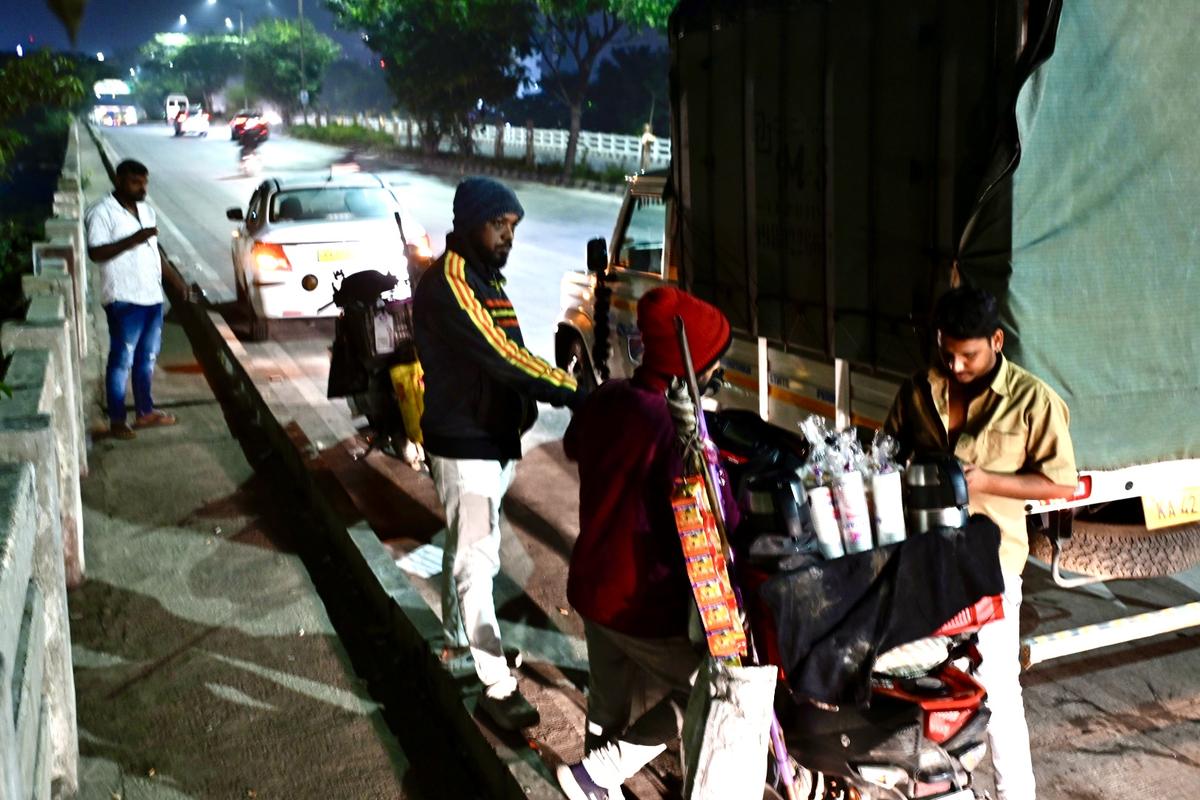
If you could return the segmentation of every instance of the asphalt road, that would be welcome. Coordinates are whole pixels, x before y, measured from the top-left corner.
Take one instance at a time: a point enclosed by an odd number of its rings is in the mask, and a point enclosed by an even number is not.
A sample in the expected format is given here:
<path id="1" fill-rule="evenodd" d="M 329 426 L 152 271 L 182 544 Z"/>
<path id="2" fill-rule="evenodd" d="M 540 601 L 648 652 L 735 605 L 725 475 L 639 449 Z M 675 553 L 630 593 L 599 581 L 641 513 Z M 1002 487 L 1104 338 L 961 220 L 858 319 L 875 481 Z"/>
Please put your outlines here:
<path id="1" fill-rule="evenodd" d="M 1130 797 L 1200 797 L 1200 635 L 1186 631 L 1042 665 L 1025 675 L 1026 702 L 1041 800 L 1123 800 Z M 104 131 L 116 155 L 140 158 L 151 168 L 151 198 L 176 230 L 164 232 L 164 247 L 219 301 L 233 298 L 227 243 L 232 225 L 224 217 L 225 207 L 246 203 L 255 181 L 236 177 L 236 148 L 225 138 L 175 141 L 163 125 Z M 553 441 L 565 427 L 566 413 L 546 412 L 526 442 L 526 457 L 509 500 L 515 501 L 509 517 L 520 542 L 504 569 L 548 618 L 577 635 L 578 620 L 566 607 L 561 578 L 577 524 L 572 470 Z M 531 349 L 550 357 L 558 302 L 558 281 L 564 269 L 582 267 L 586 240 L 611 234 L 619 199 L 535 185 L 516 185 L 528 213 L 510 260 L 508 286 Z M 1044 567 L 1032 563 L 1025 573 L 1026 601 L 1021 612 L 1023 635 L 1049 632 L 1200 599 L 1200 579 L 1196 572 L 1156 581 L 1126 581 L 1088 590 L 1058 590 Z M 246 346 L 252 358 L 288 361 L 277 379 L 295 382 L 301 394 L 322 397 L 331 327 L 301 323 L 281 327 L 276 342 Z M 401 170 L 384 171 L 414 215 L 435 237 L 449 228 L 454 181 Z M 277 137 L 262 150 L 268 172 L 321 168 L 339 155 L 333 148 Z"/>
<path id="2" fill-rule="evenodd" d="M 275 134 L 260 148 L 264 175 L 253 179 L 238 175 L 238 150 L 223 125 L 214 125 L 210 136 L 175 138 L 166 125 L 149 124 L 103 131 L 113 156 L 142 160 L 150 169 L 149 200 L 160 213 L 161 240 L 178 265 L 203 287 L 209 300 L 220 307 L 238 331 L 243 318 L 233 304 L 235 296 L 230 248 L 231 235 L 236 225 L 225 218 L 226 208 L 244 207 L 263 176 L 321 172 L 345 155 L 340 149 Z M 509 280 L 506 288 L 518 312 L 527 346 L 542 357 L 553 359 L 553 341 L 559 307 L 559 281 L 564 270 L 584 268 L 586 241 L 597 236 L 610 237 L 620 204 L 620 196 L 512 182 L 526 211 L 506 271 Z M 443 250 L 445 234 L 451 227 L 455 179 L 384 167 L 377 172 L 392 185 L 401 201 L 430 234 L 436 252 Z M 332 323 L 327 320 L 321 322 L 289 321 L 273 327 L 273 338 L 304 370 L 315 389 L 324 390 L 327 371 L 327 347 L 332 338 Z M 563 411 L 544 407 L 537 427 L 529 435 L 528 446 L 561 436 L 568 418 Z M 368 160 L 363 167 L 376 168 Z"/>

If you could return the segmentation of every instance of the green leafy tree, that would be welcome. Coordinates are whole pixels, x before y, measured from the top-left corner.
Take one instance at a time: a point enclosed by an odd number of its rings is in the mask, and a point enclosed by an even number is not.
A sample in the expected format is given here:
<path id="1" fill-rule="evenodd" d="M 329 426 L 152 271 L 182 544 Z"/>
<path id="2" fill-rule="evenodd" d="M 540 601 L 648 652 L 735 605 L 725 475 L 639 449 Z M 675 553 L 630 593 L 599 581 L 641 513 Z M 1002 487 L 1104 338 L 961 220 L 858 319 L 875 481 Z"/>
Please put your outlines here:
<path id="1" fill-rule="evenodd" d="M 641 135 L 644 124 L 651 123 L 652 130 L 663 136 L 670 128 L 669 77 L 669 55 L 665 46 L 658 48 L 638 46 L 617 49 L 599 65 L 585 105 L 582 121 L 585 130 Z"/>
<path id="2" fill-rule="evenodd" d="M 187 94 L 187 76 L 183 70 L 175 68 L 175 60 L 183 46 L 191 37 L 180 40 L 177 35 L 159 33 L 139 48 L 137 76 L 132 89 L 138 103 L 151 112 L 161 114 L 166 96 L 172 94 Z"/>
<path id="3" fill-rule="evenodd" d="M 33 109 L 74 108 L 84 97 L 83 86 L 69 60 L 46 51 L 40 51 L 24 58 L 11 58 L 0 66 L 0 85 L 5 88 L 0 94 L 0 171 L 6 170 L 16 150 L 27 140 L 16 129 L 14 124 Z"/>
<path id="4" fill-rule="evenodd" d="M 570 176 L 574 170 L 584 109 L 594 72 L 606 50 L 628 32 L 650 28 L 664 29 L 675 0 L 537 0 L 540 16 L 534 35 L 534 42 L 546 71 L 549 88 L 567 106 L 569 113 L 569 136 L 563 167 L 563 176 Z"/>
<path id="5" fill-rule="evenodd" d="M 323 107 L 334 113 L 353 113 L 361 111 L 383 111 L 391 109 L 395 102 L 388 85 L 385 73 L 376 63 L 370 66 L 348 59 L 341 59 L 330 66 L 326 73 L 322 92 Z"/>
<path id="6" fill-rule="evenodd" d="M 300 93 L 303 88 L 308 91 L 311 105 L 319 95 L 325 71 L 339 56 L 340 48 L 332 39 L 318 32 L 310 22 L 305 19 L 303 27 L 304 72 L 302 81 L 300 59 L 301 37 L 300 22 L 283 19 L 270 19 L 259 23 L 247 35 L 245 58 L 247 88 L 253 93 L 273 101 L 280 106 L 288 120 L 300 106 Z"/>
<path id="7" fill-rule="evenodd" d="M 397 100 L 418 122 L 424 150 L 433 153 L 444 136 L 452 136 L 466 153 L 471 151 L 470 127 L 480 118 L 481 110 L 495 106 L 512 97 L 528 76 L 523 60 L 531 53 L 529 35 L 534 24 L 535 6 L 528 0 L 325 0 L 343 28 L 363 31 L 366 43 L 382 58 L 389 87 Z"/>
<path id="8" fill-rule="evenodd" d="M 230 35 L 211 35 L 191 39 L 188 43 L 178 48 L 173 59 L 175 70 L 180 72 L 188 96 L 202 99 L 204 107 L 211 111 L 213 107 L 213 96 L 218 92 L 234 77 L 241 74 L 241 46 L 238 37 Z"/>

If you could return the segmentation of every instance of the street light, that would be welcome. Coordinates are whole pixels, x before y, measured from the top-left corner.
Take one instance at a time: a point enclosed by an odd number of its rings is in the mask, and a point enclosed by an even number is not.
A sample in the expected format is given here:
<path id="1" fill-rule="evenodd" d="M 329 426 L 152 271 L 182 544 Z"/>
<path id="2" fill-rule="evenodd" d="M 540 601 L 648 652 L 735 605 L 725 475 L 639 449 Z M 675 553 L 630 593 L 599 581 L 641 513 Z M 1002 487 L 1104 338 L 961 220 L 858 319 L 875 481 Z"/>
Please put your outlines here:
<path id="1" fill-rule="evenodd" d="M 96 54 L 96 58 L 98 62 L 104 62 L 105 58 L 104 53 L 102 52 L 97 52 Z"/>
<path id="2" fill-rule="evenodd" d="M 233 30 L 233 23 L 231 17 L 225 17 L 224 22 L 227 30 Z"/>
<path id="3" fill-rule="evenodd" d="M 180 13 L 178 20 L 178 24 L 181 26 L 186 26 L 188 21 L 186 15 Z"/>

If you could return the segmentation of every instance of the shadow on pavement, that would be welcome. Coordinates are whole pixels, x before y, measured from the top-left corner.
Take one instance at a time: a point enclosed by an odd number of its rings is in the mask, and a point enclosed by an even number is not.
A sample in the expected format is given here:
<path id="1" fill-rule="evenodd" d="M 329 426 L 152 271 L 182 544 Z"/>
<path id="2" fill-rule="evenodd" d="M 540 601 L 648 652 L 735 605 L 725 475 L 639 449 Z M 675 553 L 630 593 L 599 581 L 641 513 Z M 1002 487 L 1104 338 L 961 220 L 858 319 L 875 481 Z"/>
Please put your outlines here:
<path id="1" fill-rule="evenodd" d="M 373 728 L 383 724 L 365 692 L 350 692 L 323 683 L 320 675 L 341 670 L 336 636 L 249 636 L 233 628 L 198 624 L 170 614 L 156 599 L 93 580 L 73 595 L 72 602 L 102 612 L 72 619 L 74 646 L 87 654 L 75 666 L 82 755 L 114 761 L 128 774 L 157 775 L 180 791 L 198 797 L 245 797 L 252 791 L 263 797 L 321 797 L 333 790 L 341 797 L 373 797 L 396 787 L 391 779 L 380 782 L 380 740 L 372 736 L 359 747 L 345 747 L 344 730 L 349 719 L 370 715 Z M 402 754 L 390 753 L 395 781 L 407 787 L 409 779 Z"/>

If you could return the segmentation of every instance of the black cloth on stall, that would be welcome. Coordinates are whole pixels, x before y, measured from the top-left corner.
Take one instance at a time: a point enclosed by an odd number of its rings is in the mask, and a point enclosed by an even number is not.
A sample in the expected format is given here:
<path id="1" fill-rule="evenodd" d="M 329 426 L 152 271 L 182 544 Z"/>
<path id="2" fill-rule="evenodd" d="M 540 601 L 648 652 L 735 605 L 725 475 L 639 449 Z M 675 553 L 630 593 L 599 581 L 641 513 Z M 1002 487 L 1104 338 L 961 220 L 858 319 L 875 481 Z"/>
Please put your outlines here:
<path id="1" fill-rule="evenodd" d="M 911 537 L 898 544 L 851 555 L 772 577 L 761 588 L 761 597 L 772 614 L 787 683 L 798 696 L 832 704 L 865 704 L 870 697 L 869 677 L 877 655 L 895 646 L 932 635 L 946 621 L 984 597 L 1003 593 L 1004 585 L 999 559 L 999 528 L 987 517 L 974 514 L 964 529 L 942 528 Z"/>

